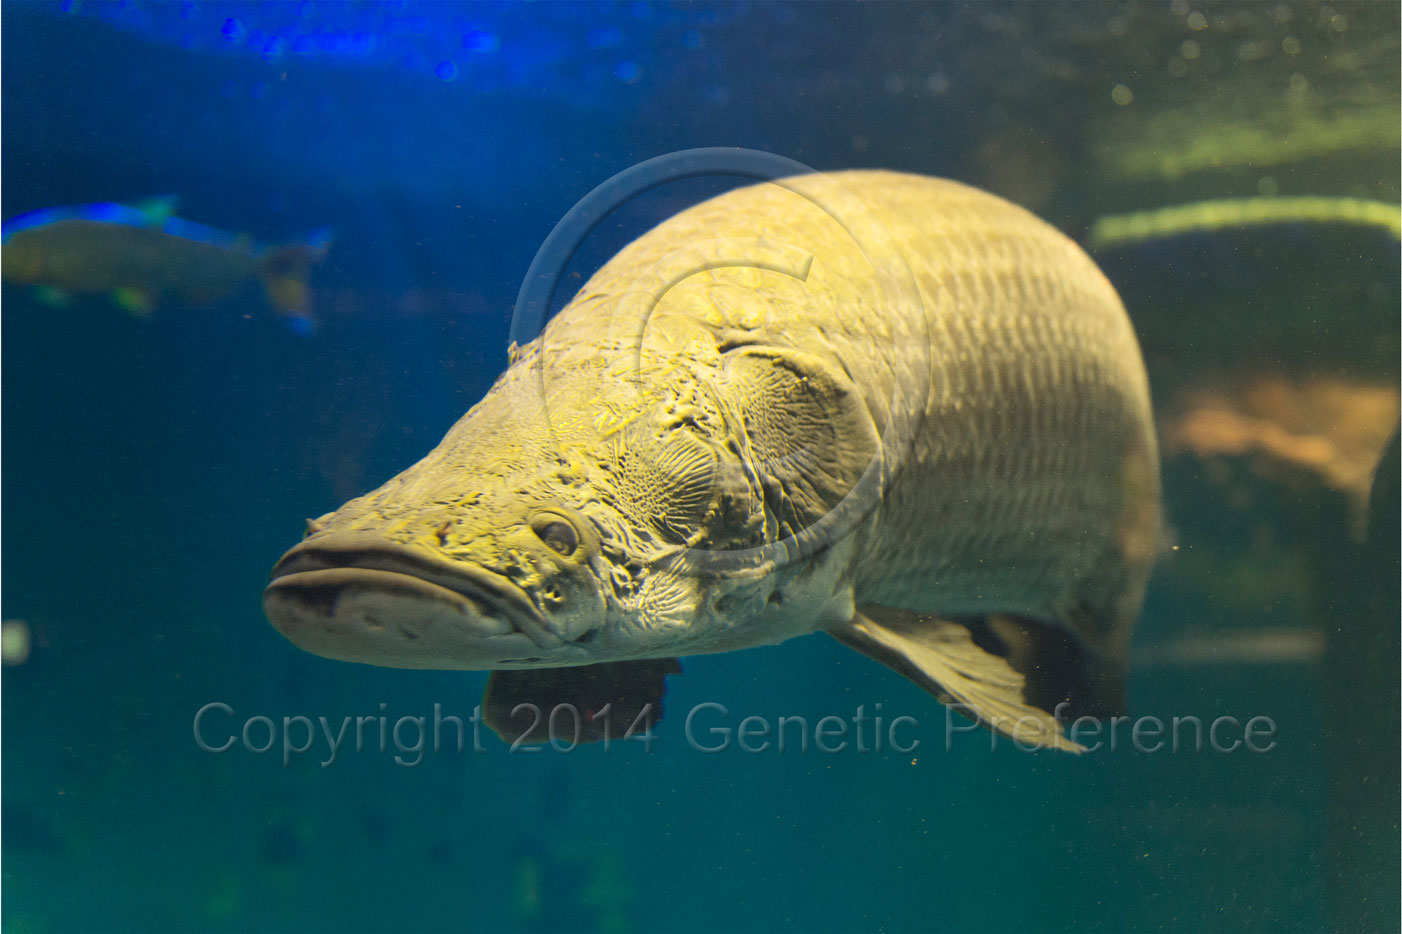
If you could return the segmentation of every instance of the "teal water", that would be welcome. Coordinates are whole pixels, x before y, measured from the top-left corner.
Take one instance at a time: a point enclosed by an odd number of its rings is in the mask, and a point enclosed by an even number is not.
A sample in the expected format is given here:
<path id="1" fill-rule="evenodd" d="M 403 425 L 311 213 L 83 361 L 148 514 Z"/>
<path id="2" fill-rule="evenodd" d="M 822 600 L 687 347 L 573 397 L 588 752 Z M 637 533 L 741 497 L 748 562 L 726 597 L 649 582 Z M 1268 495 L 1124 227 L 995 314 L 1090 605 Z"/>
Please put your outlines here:
<path id="1" fill-rule="evenodd" d="M 181 216 L 274 243 L 330 227 L 334 245 L 311 275 L 317 333 L 296 335 L 251 288 L 215 306 L 133 317 L 99 295 L 54 306 L 13 282 L 3 288 L 3 618 L 28 624 L 29 657 L 3 670 L 3 926 L 6 931 L 1246 931 L 1396 930 L 1398 917 L 1397 464 L 1383 462 L 1372 504 L 1285 454 L 1165 449 L 1165 503 L 1173 535 L 1137 628 L 1129 697 L 1134 716 L 1227 721 L 1224 746 L 1258 716 L 1275 726 L 1269 751 L 1116 747 L 1080 757 L 1024 753 L 982 731 L 948 734 L 945 708 L 915 686 L 823 637 L 685 661 L 653 743 L 514 753 L 484 729 L 480 751 L 431 747 L 434 712 L 470 719 L 486 674 L 400 671 L 333 662 L 300 652 L 266 623 L 259 601 L 271 565 L 313 517 L 378 484 L 426 453 L 504 368 L 511 307 L 534 252 L 556 221 L 598 182 L 646 158 L 694 146 L 747 146 L 827 169 L 876 166 L 965 179 L 1028 205 L 1079 239 L 1101 214 L 1272 192 L 1397 201 L 1398 13 L 1388 4 L 703 5 L 177 4 L 3 5 L 3 216 L 58 205 L 179 195 Z M 1386 230 L 1306 224 L 1202 233 L 1096 253 L 1136 322 L 1165 427 L 1202 392 L 1253 376 L 1358 393 L 1293 433 L 1346 449 L 1343 412 L 1379 412 L 1357 433 L 1365 488 L 1397 416 L 1398 247 Z M 745 717 L 853 718 L 911 718 L 879 748 L 794 749 L 704 751 Z M 583 275 L 652 223 L 730 181 L 698 180 L 654 191 L 601 225 L 574 260 Z M 318 719 L 367 718 L 363 743 L 282 755 Z M 273 748 L 254 753 L 237 734 L 253 717 L 268 717 Z M 1167 155 L 1142 168 L 1134 141 Z"/>

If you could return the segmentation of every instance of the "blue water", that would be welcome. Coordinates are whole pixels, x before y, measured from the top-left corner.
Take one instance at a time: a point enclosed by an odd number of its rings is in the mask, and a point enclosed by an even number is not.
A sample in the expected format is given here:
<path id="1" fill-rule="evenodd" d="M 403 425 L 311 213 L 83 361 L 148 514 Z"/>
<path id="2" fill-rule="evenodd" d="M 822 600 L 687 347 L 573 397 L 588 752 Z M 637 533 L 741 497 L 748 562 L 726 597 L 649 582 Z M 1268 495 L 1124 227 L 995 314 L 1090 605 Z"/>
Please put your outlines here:
<path id="1" fill-rule="evenodd" d="M 379 723 L 473 713 L 485 674 L 371 669 L 303 654 L 267 625 L 259 600 L 270 566 L 313 517 L 382 482 L 426 453 L 504 368 L 512 304 L 538 244 L 580 196 L 638 160 L 693 146 L 750 146 L 826 169 L 877 166 L 1017 187 L 1019 173 L 990 174 L 988 141 L 1006 127 L 1088 126 L 1113 105 L 1103 78 L 1137 56 L 1108 21 L 1138 8 L 775 4 L 93 3 L 4 5 L 3 216 L 59 205 L 177 195 L 182 217 L 277 244 L 329 227 L 335 242 L 311 276 L 318 332 L 299 337 L 252 290 L 216 307 L 133 318 L 99 296 L 54 307 L 11 283 L 3 291 L 3 617 L 28 621 L 34 648 L 3 675 L 3 924 L 6 931 L 1255 931 L 1396 928 L 1396 870 L 1384 861 L 1346 870 L 1327 821 L 1339 796 L 1329 712 L 1345 702 L 1376 718 L 1371 698 L 1349 697 L 1318 654 L 1267 663 L 1145 666 L 1130 678 L 1136 716 L 1270 718 L 1277 728 L 1270 752 L 1104 750 L 1084 757 L 1024 753 L 984 733 L 958 732 L 946 750 L 946 710 L 920 689 L 824 637 L 685 662 L 654 742 L 516 754 L 484 730 L 482 750 L 414 752 L 415 723 L 379 747 Z M 1191 239 L 1102 258 L 1140 328 L 1156 393 L 1249 353 L 1396 378 L 1396 242 L 1382 233 L 1306 231 Z M 1166 571 L 1152 585 L 1135 643 L 1149 646 L 1220 629 L 1357 627 L 1350 639 L 1395 654 L 1396 623 L 1372 610 L 1371 551 L 1336 568 L 1310 549 L 1310 541 L 1351 541 L 1343 500 L 1322 495 L 1304 527 L 1290 524 L 1306 494 L 1262 499 L 1227 517 L 1211 470 L 1183 461 L 1166 465 L 1166 497 L 1179 541 L 1223 558 L 1202 579 Z M 878 715 L 920 747 L 868 749 L 699 750 L 745 717 Z M 1076 235 L 1099 213 L 1181 201 L 1170 182 L 1103 183 L 1069 131 L 1049 143 L 1065 157 L 1035 207 Z M 650 193 L 602 224 L 573 261 L 581 277 L 655 221 L 737 179 L 691 181 Z M 364 744 L 332 755 L 325 737 L 283 761 L 284 718 L 368 718 Z M 1328 881 L 1343 872 L 1377 898 L 1361 926 L 1339 921 Z M 1189 309 L 1247 309 L 1217 340 L 1181 322 Z M 235 734 L 254 716 L 271 718 L 273 749 L 255 754 Z M 1049 87 L 1047 35 L 1079 76 Z M 205 738 L 238 740 L 225 752 L 201 750 L 192 723 L 208 704 Z M 1396 710 L 1372 733 L 1387 755 L 1396 755 Z M 1328 191 L 1396 199 L 1395 158 L 1374 191 Z M 1266 321 L 1248 293 L 1279 293 L 1281 319 Z M 1339 256 L 1285 287 L 1280 276 L 1319 255 Z M 1235 560 L 1267 576 L 1226 579 Z"/>

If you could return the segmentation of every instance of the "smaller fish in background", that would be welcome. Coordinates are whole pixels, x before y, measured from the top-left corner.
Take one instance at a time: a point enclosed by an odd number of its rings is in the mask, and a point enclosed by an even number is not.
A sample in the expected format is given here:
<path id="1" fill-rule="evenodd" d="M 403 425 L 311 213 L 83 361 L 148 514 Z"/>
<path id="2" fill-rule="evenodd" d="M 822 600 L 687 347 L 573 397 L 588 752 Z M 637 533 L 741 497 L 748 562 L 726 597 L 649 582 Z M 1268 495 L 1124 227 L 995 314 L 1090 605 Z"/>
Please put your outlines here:
<path id="1" fill-rule="evenodd" d="M 175 217 L 175 198 L 164 197 L 133 206 L 103 203 L 44 209 L 12 218 L 0 226 L 0 278 L 10 282 L 38 286 L 44 299 L 59 305 L 74 293 L 107 295 L 131 313 L 144 316 L 159 307 L 210 308 L 231 297 L 252 280 L 258 280 L 270 304 L 298 334 L 309 335 L 313 331 L 308 280 L 309 267 L 324 256 L 330 244 L 329 232 L 321 231 L 304 241 L 276 247 L 261 247 L 246 235 L 237 235 Z"/>

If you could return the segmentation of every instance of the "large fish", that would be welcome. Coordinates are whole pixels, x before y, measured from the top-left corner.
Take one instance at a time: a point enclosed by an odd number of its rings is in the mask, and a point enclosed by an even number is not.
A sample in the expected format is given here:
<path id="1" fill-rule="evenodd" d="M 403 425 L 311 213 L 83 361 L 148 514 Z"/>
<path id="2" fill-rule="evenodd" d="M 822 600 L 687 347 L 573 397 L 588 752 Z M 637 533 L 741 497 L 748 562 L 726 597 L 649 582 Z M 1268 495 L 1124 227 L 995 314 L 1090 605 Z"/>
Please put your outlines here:
<path id="1" fill-rule="evenodd" d="M 278 562 L 263 601 L 271 623 L 301 648 L 332 658 L 406 668 L 491 669 L 484 718 L 505 737 L 526 731 L 510 715 L 517 702 L 634 711 L 658 700 L 678 656 L 741 649 L 820 631 L 884 663 L 986 725 L 1039 746 L 1078 749 L 1063 729 L 1065 717 L 1120 709 L 1130 631 L 1138 611 L 1158 536 L 1158 458 L 1145 371 L 1131 324 L 1111 284 L 1073 241 L 1019 207 L 959 183 L 892 172 L 856 171 L 794 178 L 736 190 L 679 213 L 618 252 L 528 346 L 514 348 L 510 367 L 427 457 L 378 489 L 311 523 L 306 538 Z"/>

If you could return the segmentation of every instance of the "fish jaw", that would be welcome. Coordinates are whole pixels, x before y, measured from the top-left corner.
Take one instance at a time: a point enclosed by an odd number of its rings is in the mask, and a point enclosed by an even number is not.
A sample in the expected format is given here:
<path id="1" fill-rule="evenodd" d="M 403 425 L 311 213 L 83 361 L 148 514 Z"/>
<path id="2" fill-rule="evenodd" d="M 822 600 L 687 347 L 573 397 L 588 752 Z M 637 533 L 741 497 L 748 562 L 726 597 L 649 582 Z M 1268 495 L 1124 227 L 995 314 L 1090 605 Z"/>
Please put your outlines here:
<path id="1" fill-rule="evenodd" d="M 539 667 L 547 656 L 552 668 L 592 662 L 583 645 L 571 644 L 554 632 L 524 592 L 504 577 L 476 565 L 444 559 L 423 548 L 397 543 L 372 534 L 337 533 L 312 537 L 287 552 L 275 567 L 263 597 L 265 614 L 276 629 L 301 649 L 332 659 L 401 668 L 473 670 Z"/>

